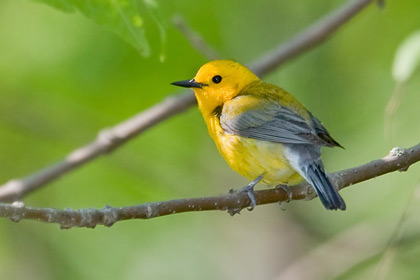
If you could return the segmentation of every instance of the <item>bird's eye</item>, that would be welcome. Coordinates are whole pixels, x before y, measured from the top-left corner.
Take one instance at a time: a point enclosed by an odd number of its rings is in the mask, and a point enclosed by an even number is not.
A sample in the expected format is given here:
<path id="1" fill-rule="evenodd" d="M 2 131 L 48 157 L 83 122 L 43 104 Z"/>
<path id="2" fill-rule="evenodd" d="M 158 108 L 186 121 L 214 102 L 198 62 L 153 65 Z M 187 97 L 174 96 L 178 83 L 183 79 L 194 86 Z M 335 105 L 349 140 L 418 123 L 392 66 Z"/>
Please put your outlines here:
<path id="1" fill-rule="evenodd" d="M 212 80 L 215 84 L 217 84 L 221 82 L 222 78 L 220 75 L 217 75 L 213 77 Z"/>

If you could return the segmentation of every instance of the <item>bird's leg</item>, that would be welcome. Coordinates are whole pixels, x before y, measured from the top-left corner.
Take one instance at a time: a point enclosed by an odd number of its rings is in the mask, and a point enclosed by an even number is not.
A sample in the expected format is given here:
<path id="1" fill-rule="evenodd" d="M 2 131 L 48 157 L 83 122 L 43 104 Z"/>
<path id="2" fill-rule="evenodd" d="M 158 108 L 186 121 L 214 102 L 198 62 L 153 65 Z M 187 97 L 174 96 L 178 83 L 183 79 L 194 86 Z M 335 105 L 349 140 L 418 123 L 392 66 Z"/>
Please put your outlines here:
<path id="1" fill-rule="evenodd" d="M 287 194 L 288 200 L 285 202 L 290 202 L 292 199 L 293 194 L 289 187 L 286 185 L 280 184 L 276 186 L 277 189 L 281 189 Z M 282 203 L 281 201 L 280 203 Z"/>
<path id="2" fill-rule="evenodd" d="M 239 190 L 239 192 L 246 192 L 251 201 L 250 207 L 246 208 L 250 211 L 252 211 L 256 205 L 256 201 L 254 192 L 254 188 L 256 184 L 262 180 L 263 176 L 264 175 L 261 175 L 251 182 L 245 187 Z"/>

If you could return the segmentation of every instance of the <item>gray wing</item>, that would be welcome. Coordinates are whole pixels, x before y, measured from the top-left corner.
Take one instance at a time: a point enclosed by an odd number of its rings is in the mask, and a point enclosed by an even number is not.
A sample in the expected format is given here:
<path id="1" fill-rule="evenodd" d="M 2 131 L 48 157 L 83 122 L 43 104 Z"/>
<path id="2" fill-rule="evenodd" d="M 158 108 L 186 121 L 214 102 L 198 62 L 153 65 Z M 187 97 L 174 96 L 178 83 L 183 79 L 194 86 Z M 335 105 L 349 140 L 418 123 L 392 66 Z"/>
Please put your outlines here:
<path id="1" fill-rule="evenodd" d="M 233 101 L 238 104 L 228 104 L 231 106 L 224 106 L 220 118 L 220 122 L 223 129 L 226 133 L 259 140 L 288 144 L 314 144 L 324 146 L 336 146 L 335 142 L 329 135 L 326 129 L 322 126 L 320 122 L 309 113 L 310 120 L 308 121 L 289 108 L 284 107 L 277 103 L 273 102 L 268 102 L 259 108 L 255 108 L 239 113 L 237 107 L 244 103 L 242 100 L 234 100 L 240 98 L 247 98 L 246 96 L 236 97 Z M 324 135 L 321 137 L 317 134 Z M 330 139 L 333 141 L 328 141 Z"/>

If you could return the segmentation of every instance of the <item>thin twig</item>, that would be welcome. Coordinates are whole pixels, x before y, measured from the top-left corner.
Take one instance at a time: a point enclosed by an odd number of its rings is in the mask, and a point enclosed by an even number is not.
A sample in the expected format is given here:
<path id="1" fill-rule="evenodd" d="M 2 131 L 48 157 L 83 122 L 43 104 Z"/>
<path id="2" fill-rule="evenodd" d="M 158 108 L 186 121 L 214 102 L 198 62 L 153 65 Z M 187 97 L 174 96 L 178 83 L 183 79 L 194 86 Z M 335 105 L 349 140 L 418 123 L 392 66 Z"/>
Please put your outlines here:
<path id="1" fill-rule="evenodd" d="M 350 1 L 333 12 L 322 18 L 315 23 L 284 43 L 277 48 L 265 54 L 259 59 L 250 65 L 250 68 L 258 75 L 264 75 L 278 67 L 278 65 L 283 63 L 318 45 L 323 42 L 340 27 L 342 26 L 364 8 L 372 2 L 372 0 L 357 0 L 355 1 Z"/>
<path id="2" fill-rule="evenodd" d="M 394 139 L 394 136 L 393 121 L 398 110 L 401 102 L 401 100 L 404 94 L 404 88 L 405 84 L 403 83 L 397 83 L 395 86 L 394 90 L 386 106 L 384 120 L 384 128 L 385 136 L 391 146 Z"/>
<path id="3" fill-rule="evenodd" d="M 417 215 L 417 207 L 420 197 L 420 187 L 418 184 L 413 191 L 413 195 L 410 196 L 410 200 L 407 204 L 400 218 L 395 226 L 393 226 L 393 230 L 388 242 L 383 250 L 375 272 L 375 276 L 371 279 L 378 280 L 386 279 L 389 274 L 389 271 L 394 261 L 395 256 L 397 247 L 402 239 L 403 235 L 407 228 L 407 221 L 410 216 Z"/>
<path id="4" fill-rule="evenodd" d="M 179 213 L 216 210 L 227 211 L 232 215 L 249 206 L 251 202 L 247 194 L 243 191 L 219 196 L 185 199 L 180 199 L 161 202 L 146 203 L 135 206 L 116 208 L 107 206 L 103 209 L 61 210 L 49 208 L 44 209 L 10 205 L 0 203 L 0 216 L 16 222 L 25 219 L 60 224 L 62 228 L 81 227 L 87 227 L 92 228 L 98 225 L 110 226 L 119 221 L 133 219 L 147 219 Z M 399 148 L 395 148 L 384 158 L 372 161 L 364 165 L 334 173 L 330 175 L 338 190 L 339 189 L 394 171 L 406 171 L 410 165 L 420 160 L 420 144 L 406 150 Z M 255 192 L 256 204 L 258 205 L 288 201 L 289 195 L 282 189 L 278 188 L 258 191 Z M 305 182 L 291 188 L 292 200 L 310 200 L 316 197 L 310 186 Z"/>
<path id="5" fill-rule="evenodd" d="M 207 59 L 211 60 L 220 59 L 221 57 L 203 38 L 200 34 L 196 32 L 191 28 L 190 28 L 182 17 L 181 15 L 175 15 L 173 18 L 173 23 L 178 29 L 188 40 L 193 47 L 198 51 L 204 55 Z"/>
<path id="6" fill-rule="evenodd" d="M 22 179 L 14 179 L 9 181 L 0 187 L 0 201 L 15 201 L 55 180 L 64 174 L 90 161 L 95 158 L 116 148 L 135 136 L 140 134 L 147 129 L 175 115 L 185 111 L 195 103 L 195 99 L 192 93 L 184 91 L 182 94 L 168 98 L 164 101 L 135 116 L 130 119 L 100 133 L 96 140 L 89 144 L 72 152 L 67 158 L 59 162 L 41 170 Z M 276 49 L 251 64 L 253 70 L 259 75 L 263 75 L 307 50 L 314 47 L 322 42 L 335 32 L 334 31 L 367 5 L 372 0 L 353 0 L 335 11 L 334 11 L 300 33 L 291 40 L 279 45 Z"/>
<path id="7" fill-rule="evenodd" d="M 307 252 L 301 257 L 284 270 L 275 278 L 276 280 L 289 279 L 321 280 L 324 279 L 336 279 L 351 268 L 379 254 L 381 250 L 386 243 L 386 234 L 378 235 L 377 228 L 365 223 L 356 226 L 330 239 L 313 250 Z"/>

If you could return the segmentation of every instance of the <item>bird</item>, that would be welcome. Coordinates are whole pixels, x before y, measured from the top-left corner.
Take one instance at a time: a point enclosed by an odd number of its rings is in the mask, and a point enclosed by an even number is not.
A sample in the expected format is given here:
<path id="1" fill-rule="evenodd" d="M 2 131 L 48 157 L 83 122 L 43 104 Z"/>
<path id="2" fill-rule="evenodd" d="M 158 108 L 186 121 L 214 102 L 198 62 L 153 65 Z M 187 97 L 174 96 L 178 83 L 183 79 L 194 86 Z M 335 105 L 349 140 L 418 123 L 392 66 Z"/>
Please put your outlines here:
<path id="1" fill-rule="evenodd" d="M 243 190 L 247 192 L 251 202 L 251 210 L 256 204 L 254 193 L 254 187 L 258 182 L 273 187 L 288 188 L 305 180 L 311 185 L 325 208 L 329 210 L 346 210 L 346 204 L 326 174 L 321 158 L 321 147 L 343 147 L 332 138 L 327 130 L 316 117 L 303 106 L 299 101 L 283 88 L 263 81 L 245 66 L 233 60 L 220 59 L 211 61 L 201 66 L 193 79 L 176 81 L 172 85 L 193 89 L 198 105 L 208 129 L 209 134 L 214 141 L 219 151 L 231 168 L 252 181 Z"/>

